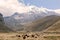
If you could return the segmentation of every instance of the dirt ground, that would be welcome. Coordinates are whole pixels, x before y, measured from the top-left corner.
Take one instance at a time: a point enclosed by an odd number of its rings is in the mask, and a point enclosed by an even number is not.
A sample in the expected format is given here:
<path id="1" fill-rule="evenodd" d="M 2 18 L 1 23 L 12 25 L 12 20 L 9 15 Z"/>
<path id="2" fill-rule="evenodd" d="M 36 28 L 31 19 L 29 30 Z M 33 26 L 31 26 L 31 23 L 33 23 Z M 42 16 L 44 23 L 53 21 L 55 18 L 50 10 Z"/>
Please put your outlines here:
<path id="1" fill-rule="evenodd" d="M 0 33 L 0 40 L 60 40 L 60 34 L 50 34 L 38 33 L 34 33 L 30 32 L 32 33 Z"/>

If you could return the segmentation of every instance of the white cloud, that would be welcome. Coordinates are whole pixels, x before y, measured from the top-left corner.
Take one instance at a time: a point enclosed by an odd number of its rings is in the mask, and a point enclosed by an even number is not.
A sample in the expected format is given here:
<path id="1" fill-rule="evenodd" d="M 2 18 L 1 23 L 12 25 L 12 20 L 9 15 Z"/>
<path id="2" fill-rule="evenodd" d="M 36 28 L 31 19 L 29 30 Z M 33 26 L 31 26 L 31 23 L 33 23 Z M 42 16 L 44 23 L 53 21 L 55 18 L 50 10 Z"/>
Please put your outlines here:
<path id="1" fill-rule="evenodd" d="M 24 6 L 26 5 L 20 2 L 19 4 L 18 0 L 0 0 L 0 12 L 5 16 L 9 16 L 13 14 L 15 12 L 23 13 L 24 12 L 28 12 L 29 11 L 29 7 L 28 6 Z"/>
<path id="2" fill-rule="evenodd" d="M 55 11 L 55 12 L 60 14 L 60 9 L 57 9 L 53 11 Z"/>
<path id="3" fill-rule="evenodd" d="M 19 13 L 25 13 L 25 12 L 33 11 L 36 10 L 40 12 L 42 11 L 45 12 L 45 10 L 49 10 L 49 11 L 52 11 L 50 9 L 47 9 L 47 8 L 40 8 L 33 5 L 30 6 L 30 4 L 26 5 L 24 4 L 24 2 L 23 3 L 22 2 L 18 2 L 18 0 L 0 0 L 0 11 L 4 16 L 9 16 L 15 13 L 15 12 L 19 12 Z M 57 10 L 54 10 L 55 12 L 60 13 L 60 10 L 57 11 Z M 53 10 L 52 10 L 53 11 Z"/>

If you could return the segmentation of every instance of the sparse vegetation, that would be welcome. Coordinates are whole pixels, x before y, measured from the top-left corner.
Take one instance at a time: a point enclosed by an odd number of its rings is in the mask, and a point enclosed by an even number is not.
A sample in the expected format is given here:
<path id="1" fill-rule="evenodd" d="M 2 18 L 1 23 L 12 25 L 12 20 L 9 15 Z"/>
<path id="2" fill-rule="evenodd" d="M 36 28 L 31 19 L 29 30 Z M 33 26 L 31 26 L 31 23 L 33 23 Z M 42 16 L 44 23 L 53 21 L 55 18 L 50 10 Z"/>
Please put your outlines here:
<path id="1" fill-rule="evenodd" d="M 44 39 L 47 40 L 60 40 L 60 36 L 44 36 Z"/>
<path id="2" fill-rule="evenodd" d="M 58 21 L 60 20 L 60 16 L 50 15 L 52 16 L 48 16 L 41 19 L 39 19 L 35 21 L 34 21 L 31 23 L 26 24 L 24 28 L 27 28 L 24 30 L 29 31 L 33 31 L 33 32 L 46 30 L 46 29 L 50 27 Z"/>
<path id="3" fill-rule="evenodd" d="M 60 16 L 47 16 L 49 17 L 45 17 L 45 18 L 34 21 L 31 23 L 26 24 L 28 25 L 24 25 L 24 27 L 23 31 L 10 32 L 12 31 L 14 30 L 12 30 L 7 27 L 0 21 L 0 40 L 60 40 L 60 35 L 59 37 L 60 33 Z M 20 29 L 19 28 L 19 30 L 20 30 Z M 58 35 L 57 36 L 57 34 L 58 34 Z"/>

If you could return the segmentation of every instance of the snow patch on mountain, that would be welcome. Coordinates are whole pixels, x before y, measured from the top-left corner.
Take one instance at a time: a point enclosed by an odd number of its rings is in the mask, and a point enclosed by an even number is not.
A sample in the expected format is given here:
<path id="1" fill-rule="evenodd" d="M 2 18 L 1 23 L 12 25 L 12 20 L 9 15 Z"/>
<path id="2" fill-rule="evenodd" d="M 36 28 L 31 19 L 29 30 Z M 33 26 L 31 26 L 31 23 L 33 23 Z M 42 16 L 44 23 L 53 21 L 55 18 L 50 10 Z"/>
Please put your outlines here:
<path id="1" fill-rule="evenodd" d="M 21 0 L 17 1 L 19 0 L 0 0 L 0 12 L 5 16 L 10 16 L 14 14 L 15 12 L 22 13 L 26 13 L 31 11 L 36 12 L 42 13 L 41 12 L 47 13 L 47 9 L 49 11 L 57 12 L 55 13 L 60 13 L 60 10 L 59 12 L 60 8 L 59 10 L 55 10 L 49 9 L 43 7 L 39 7 L 32 5 L 25 5 L 23 1 Z M 20 2 L 19 3 L 19 1 L 20 1 Z M 30 12 L 30 14 L 31 14 L 31 13 Z"/>
<path id="2" fill-rule="evenodd" d="M 55 11 L 55 12 L 60 14 L 60 9 L 57 9 L 53 11 Z"/>

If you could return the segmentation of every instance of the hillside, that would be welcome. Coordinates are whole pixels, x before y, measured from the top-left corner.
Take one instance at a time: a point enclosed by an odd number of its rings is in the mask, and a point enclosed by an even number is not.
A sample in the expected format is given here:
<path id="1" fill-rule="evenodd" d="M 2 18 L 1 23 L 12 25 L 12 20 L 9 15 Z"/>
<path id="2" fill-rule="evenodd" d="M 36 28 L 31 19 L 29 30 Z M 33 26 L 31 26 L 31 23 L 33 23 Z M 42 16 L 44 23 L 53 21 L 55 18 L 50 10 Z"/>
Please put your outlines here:
<path id="1" fill-rule="evenodd" d="M 13 31 L 6 26 L 5 25 L 3 17 L 3 16 L 0 12 L 0 32 L 11 32 Z"/>
<path id="2" fill-rule="evenodd" d="M 51 26 L 52 25 L 56 23 L 60 18 L 60 16 L 51 15 L 53 16 L 48 16 L 44 18 L 38 20 L 30 23 L 27 23 L 24 28 L 25 28 L 26 31 L 41 31 L 45 30 Z"/>
<path id="3" fill-rule="evenodd" d="M 14 30 L 18 30 L 22 28 L 23 30 L 23 27 L 22 27 L 24 23 L 26 23 L 34 21 L 39 19 L 39 20 L 44 17 L 52 15 L 56 15 L 60 16 L 60 14 L 55 12 L 55 11 L 50 10 L 45 8 L 43 8 L 31 7 L 30 9 L 32 10 L 28 12 L 22 12 L 24 13 L 17 12 L 17 11 L 12 14 L 12 15 L 4 17 L 4 19 L 5 25 L 6 25 L 10 28 Z M 9 13 L 9 12 L 8 11 L 8 13 Z"/>
<path id="4" fill-rule="evenodd" d="M 13 23 L 12 23 L 12 25 L 11 25 L 8 23 L 11 26 L 11 29 L 15 31 L 31 31 L 31 32 L 36 32 L 36 31 L 44 31 L 44 30 L 47 30 L 49 28 L 54 25 L 53 24 L 55 24 L 58 21 L 60 20 L 60 16 L 52 15 L 51 16 L 46 16 L 46 17 L 40 19 L 37 19 L 31 22 L 28 22 L 29 23 L 23 24 L 22 23 L 20 24 L 20 22 L 19 23 L 15 22 L 15 25 L 17 25 L 17 27 L 16 26 L 15 27 L 13 27 L 14 26 Z M 12 22 L 13 22 L 13 19 Z M 59 25 L 59 24 L 58 24 Z M 13 26 L 12 25 L 13 25 Z M 58 27 L 59 28 L 59 27 Z"/>
<path id="5" fill-rule="evenodd" d="M 60 18 L 59 21 L 58 21 L 52 25 L 47 29 L 46 28 L 45 32 L 60 32 Z"/>

